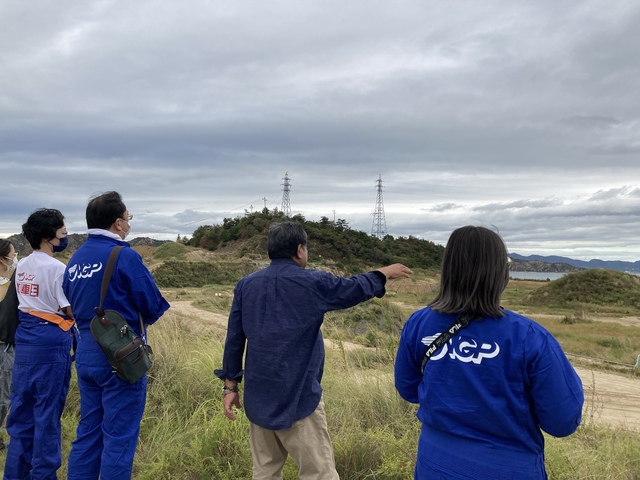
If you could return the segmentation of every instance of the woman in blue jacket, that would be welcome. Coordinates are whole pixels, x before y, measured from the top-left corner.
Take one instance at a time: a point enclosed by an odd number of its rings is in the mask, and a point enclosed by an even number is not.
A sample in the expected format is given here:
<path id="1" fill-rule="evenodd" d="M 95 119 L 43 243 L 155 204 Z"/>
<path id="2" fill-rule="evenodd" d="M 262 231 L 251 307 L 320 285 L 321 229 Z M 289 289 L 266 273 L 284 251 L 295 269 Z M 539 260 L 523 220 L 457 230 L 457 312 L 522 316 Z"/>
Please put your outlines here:
<path id="1" fill-rule="evenodd" d="M 405 324 L 400 340 L 395 366 L 395 386 L 404 400 L 419 404 L 417 415 L 422 423 L 414 479 L 463 479 L 538 480 L 547 478 L 544 463 L 544 442 L 541 430 L 558 437 L 571 435 L 580 423 L 584 396 L 582 383 L 555 339 L 546 329 L 530 319 L 500 307 L 500 298 L 509 280 L 507 249 L 499 235 L 483 227 L 466 226 L 453 231 L 444 253 L 439 294 L 427 307 L 414 313 Z M 432 355 L 422 370 L 422 360 L 426 350 L 439 334 L 449 329 L 461 314 L 470 314 L 475 318 Z"/>

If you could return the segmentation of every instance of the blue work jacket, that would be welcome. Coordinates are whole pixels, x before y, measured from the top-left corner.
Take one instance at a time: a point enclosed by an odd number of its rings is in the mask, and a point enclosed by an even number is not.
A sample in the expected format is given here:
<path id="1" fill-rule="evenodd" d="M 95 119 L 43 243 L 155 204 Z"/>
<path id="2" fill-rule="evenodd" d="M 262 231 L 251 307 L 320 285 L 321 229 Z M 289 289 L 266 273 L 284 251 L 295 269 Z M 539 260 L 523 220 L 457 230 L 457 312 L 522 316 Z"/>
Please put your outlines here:
<path id="1" fill-rule="evenodd" d="M 94 308 L 99 305 L 101 285 L 105 267 L 112 249 L 120 244 L 125 247 L 120 251 L 103 304 L 103 309 L 110 309 L 118 311 L 137 334 L 141 335 L 138 311 L 145 324 L 153 324 L 169 308 L 169 304 L 162 296 L 151 274 L 143 263 L 141 256 L 126 243 L 106 236 L 90 234 L 87 240 L 73 255 L 69 261 L 64 275 L 63 290 L 71 305 L 80 334 L 77 352 L 76 363 L 106 363 L 106 358 L 95 341 L 90 331 L 90 322 L 95 314 Z"/>
<path id="2" fill-rule="evenodd" d="M 401 396 L 409 402 L 420 404 L 417 415 L 423 424 L 419 445 L 418 460 L 450 472 L 453 479 L 456 472 L 463 478 L 511 478 L 506 472 L 519 471 L 512 478 L 525 479 L 544 479 L 544 442 L 541 430 L 559 438 L 574 433 L 580 422 L 584 398 L 582 383 L 555 338 L 539 324 L 510 310 L 502 310 L 505 316 L 472 321 L 430 358 L 422 375 L 420 371 L 423 354 L 437 335 L 455 322 L 456 315 L 441 314 L 427 307 L 414 313 L 407 321 L 402 332 L 395 364 L 395 385 Z"/>

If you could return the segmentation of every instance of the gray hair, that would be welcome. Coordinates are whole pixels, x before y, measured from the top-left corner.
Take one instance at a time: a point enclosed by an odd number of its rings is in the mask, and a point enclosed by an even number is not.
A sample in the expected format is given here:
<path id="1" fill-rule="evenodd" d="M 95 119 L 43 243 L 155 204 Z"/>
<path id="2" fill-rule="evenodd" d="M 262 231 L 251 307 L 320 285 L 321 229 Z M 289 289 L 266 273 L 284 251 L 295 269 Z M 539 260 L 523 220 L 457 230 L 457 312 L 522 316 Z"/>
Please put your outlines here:
<path id="1" fill-rule="evenodd" d="M 282 258 L 293 258 L 297 253 L 298 246 L 303 245 L 306 249 L 307 243 L 307 234 L 302 225 L 296 222 L 283 222 L 272 224 L 269 229 L 267 243 L 269 259 Z"/>

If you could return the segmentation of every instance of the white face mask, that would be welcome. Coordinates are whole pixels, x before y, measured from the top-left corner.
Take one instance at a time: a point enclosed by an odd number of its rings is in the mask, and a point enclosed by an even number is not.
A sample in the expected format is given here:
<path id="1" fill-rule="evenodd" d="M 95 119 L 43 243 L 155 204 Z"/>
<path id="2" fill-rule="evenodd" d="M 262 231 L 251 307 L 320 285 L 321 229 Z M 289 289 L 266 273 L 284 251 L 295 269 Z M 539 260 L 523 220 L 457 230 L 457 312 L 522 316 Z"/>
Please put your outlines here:
<path id="1" fill-rule="evenodd" d="M 119 218 L 122 220 L 127 224 L 128 228 L 127 232 L 123 230 L 125 229 L 121 229 L 122 233 L 121 239 L 122 238 L 123 242 L 129 234 L 131 230 L 131 227 L 130 222 L 133 217 L 133 215 L 129 215 L 128 218 Z"/>
<path id="2" fill-rule="evenodd" d="M 9 277 L 16 268 L 18 261 L 17 255 L 16 255 L 12 258 L 8 257 L 4 257 L 5 260 L 10 260 L 8 261 L 12 263 L 6 264 L 3 259 L 3 262 L 1 262 L 5 265 L 6 269 L 6 274 L 5 272 L 6 277 Z"/>

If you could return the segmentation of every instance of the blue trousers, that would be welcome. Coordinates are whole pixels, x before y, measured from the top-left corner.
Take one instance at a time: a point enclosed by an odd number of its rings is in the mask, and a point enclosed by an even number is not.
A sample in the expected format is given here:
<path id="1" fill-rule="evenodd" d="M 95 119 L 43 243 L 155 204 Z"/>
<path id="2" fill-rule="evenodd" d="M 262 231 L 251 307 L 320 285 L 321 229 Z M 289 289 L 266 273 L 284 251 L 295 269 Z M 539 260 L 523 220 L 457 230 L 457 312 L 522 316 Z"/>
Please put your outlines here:
<path id="1" fill-rule="evenodd" d="M 129 384 L 115 376 L 106 362 L 99 366 L 80 363 L 76 363 L 78 382 L 80 393 L 80 418 L 76 438 L 72 443 L 68 468 L 68 480 L 125 480 L 131 478 L 133 462 L 140 429 L 140 424 L 145 407 L 147 380 L 146 375 L 134 384 Z"/>
<path id="2" fill-rule="evenodd" d="M 56 472 L 61 465 L 61 425 L 60 420 L 64 407 L 69 387 L 71 368 L 69 348 L 45 352 L 34 350 L 30 356 L 28 352 L 23 352 L 22 359 L 28 357 L 31 363 L 26 363 L 17 357 L 13 368 L 11 402 L 11 407 L 7 420 L 7 430 L 11 438 L 7 451 L 4 473 L 4 480 L 24 480 L 57 479 Z M 27 349 L 23 345 L 17 348 Z"/>

